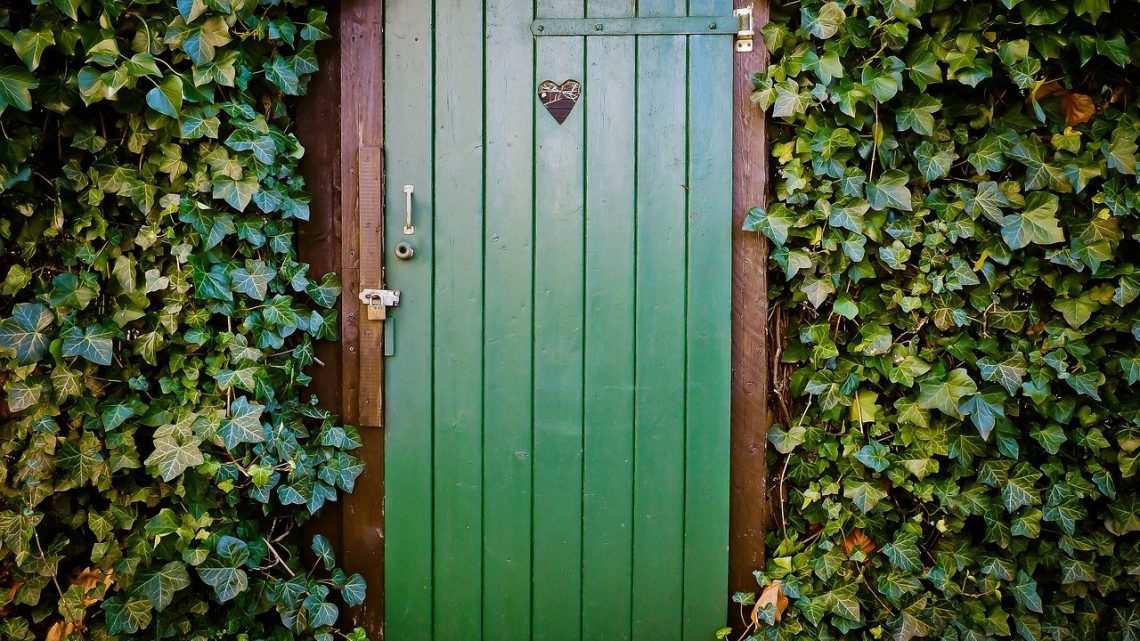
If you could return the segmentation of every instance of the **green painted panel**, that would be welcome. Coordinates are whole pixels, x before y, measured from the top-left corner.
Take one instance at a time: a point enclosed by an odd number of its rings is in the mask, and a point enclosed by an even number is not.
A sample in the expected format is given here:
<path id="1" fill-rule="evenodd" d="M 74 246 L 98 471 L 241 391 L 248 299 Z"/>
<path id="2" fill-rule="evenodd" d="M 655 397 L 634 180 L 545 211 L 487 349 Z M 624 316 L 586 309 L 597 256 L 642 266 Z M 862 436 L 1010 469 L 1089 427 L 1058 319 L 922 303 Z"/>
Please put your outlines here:
<path id="1" fill-rule="evenodd" d="M 486 176 L 485 283 L 484 444 L 484 510 L 483 639 L 509 641 L 530 640 L 532 400 L 532 306 L 534 93 L 531 82 L 535 45 L 527 27 L 533 16 L 528 7 L 520 11 L 515 0 L 488 0 L 487 10 L 486 69 L 491 71 L 487 76 L 486 131 Z"/>
<path id="2" fill-rule="evenodd" d="M 432 117 L 433 19 L 431 2 L 389 2 L 385 10 L 386 33 L 399 33 L 402 37 L 385 39 L 386 127 L 385 237 L 389 287 L 403 290 L 402 305 L 393 316 L 401 325 L 399 350 L 384 363 L 385 455 L 385 619 L 388 638 L 412 641 L 431 639 L 433 591 L 432 541 L 433 537 L 432 362 L 433 331 L 432 320 L 432 243 L 418 240 L 416 258 L 394 269 L 393 240 L 402 236 L 403 184 L 414 184 L 417 239 L 429 239 L 433 231 L 432 188 Z"/>
<path id="3" fill-rule="evenodd" d="M 686 259 L 686 82 L 686 36 L 651 36 L 638 38 L 637 131 L 636 368 L 633 546 L 633 640 L 678 639 L 681 628 L 684 514 L 684 482 L 685 378 Z M 641 16 L 684 15 L 686 3 L 676 0 L 640 1 L 639 10 Z"/>
<path id="4" fill-rule="evenodd" d="M 401 640 L 700 640 L 724 622 L 727 555 L 731 114 L 731 37 L 721 36 L 532 37 L 531 21 L 546 18 L 629 18 L 636 4 L 640 18 L 686 16 L 684 0 L 488 0 L 481 2 L 388 0 L 386 16 L 386 253 L 402 240 L 403 184 L 415 184 L 415 259 L 386 261 L 387 286 L 402 290 L 402 303 L 391 315 L 401 325 L 385 373 L 386 484 L 386 637 Z M 536 98 L 539 81 L 581 80 L 584 95 L 564 124 L 558 125 Z M 691 0 L 688 15 L 727 15 L 731 0 Z"/>
<path id="5" fill-rule="evenodd" d="M 481 634 L 482 587 L 483 295 L 483 27 L 483 8 L 478 1 L 436 4 L 436 35 L 434 126 L 434 235 L 429 239 L 434 251 L 434 545 L 435 591 L 433 603 L 435 639 L 472 639 Z"/>
<path id="6" fill-rule="evenodd" d="M 536 99 L 535 181 L 534 332 L 534 412 L 532 637 L 537 640 L 575 641 L 580 638 L 581 610 L 582 432 L 584 233 L 584 110 L 578 106 L 560 126 Z M 533 87 L 548 79 L 558 83 L 584 77 L 584 37 L 538 39 Z M 538 0 L 538 16 L 582 17 L 583 0 Z"/>
<path id="7" fill-rule="evenodd" d="M 631 638 L 631 547 L 634 367 L 634 308 L 635 182 L 636 82 L 635 38 L 629 37 L 587 39 L 585 91 L 582 99 L 586 124 L 586 277 L 583 499 L 582 639 L 586 641 L 620 641 Z M 591 0 L 587 9 L 590 17 L 628 14 L 632 8 L 603 0 Z"/>
<path id="8" fill-rule="evenodd" d="M 728 617 L 724 593 L 728 575 L 729 470 L 730 414 L 730 342 L 731 277 L 732 77 L 732 40 L 701 35 L 689 39 L 688 272 L 686 406 L 683 640 L 706 641 L 710 629 L 715 629 Z M 731 11 L 732 0 L 692 0 L 691 11 Z"/>

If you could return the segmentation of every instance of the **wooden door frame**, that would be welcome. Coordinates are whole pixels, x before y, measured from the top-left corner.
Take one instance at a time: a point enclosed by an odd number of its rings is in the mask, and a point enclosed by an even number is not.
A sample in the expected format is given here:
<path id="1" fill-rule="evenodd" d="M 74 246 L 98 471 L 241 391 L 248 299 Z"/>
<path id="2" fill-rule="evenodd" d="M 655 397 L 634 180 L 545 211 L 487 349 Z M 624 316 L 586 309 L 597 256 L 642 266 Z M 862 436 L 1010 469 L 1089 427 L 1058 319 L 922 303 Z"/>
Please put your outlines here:
<path id="1" fill-rule="evenodd" d="M 340 341 L 318 344 L 312 387 L 325 408 L 338 413 L 346 424 L 358 425 L 364 446 L 355 453 L 366 463 L 354 493 L 325 509 L 308 529 L 328 536 L 348 572 L 361 572 L 369 585 L 365 604 L 350 611 L 354 625 L 363 626 L 373 639 L 383 639 L 383 556 L 384 444 L 380 407 L 383 355 L 379 324 L 362 320 L 356 295 L 361 286 L 380 287 L 381 254 L 374 249 L 384 226 L 380 185 L 383 139 L 383 0 L 328 0 L 329 22 L 335 37 L 317 46 L 321 67 L 298 106 L 297 133 L 307 152 L 300 166 L 312 197 L 311 220 L 298 229 L 299 253 L 315 273 L 337 272 L 342 281 Z M 766 202 L 768 162 L 764 115 L 751 103 L 752 75 L 766 66 L 768 56 L 758 36 L 755 52 L 734 54 L 733 224 L 732 253 L 732 346 L 730 496 L 729 592 L 754 590 L 753 570 L 763 567 L 765 527 L 769 517 L 766 454 L 769 382 L 768 355 L 767 246 L 762 235 L 740 231 L 747 209 Z M 757 28 L 768 20 L 768 0 L 735 0 L 738 7 L 752 5 Z"/>

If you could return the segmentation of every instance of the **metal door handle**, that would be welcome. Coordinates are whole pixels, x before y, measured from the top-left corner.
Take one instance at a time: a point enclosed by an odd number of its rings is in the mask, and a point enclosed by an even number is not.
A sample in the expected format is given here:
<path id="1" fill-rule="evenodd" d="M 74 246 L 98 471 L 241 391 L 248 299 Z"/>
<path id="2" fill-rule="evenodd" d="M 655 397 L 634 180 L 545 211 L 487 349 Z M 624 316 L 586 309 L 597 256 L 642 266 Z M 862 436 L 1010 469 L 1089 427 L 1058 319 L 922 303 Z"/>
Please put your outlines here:
<path id="1" fill-rule="evenodd" d="M 414 185 L 403 185 L 403 191 L 406 198 L 406 215 L 405 224 L 403 228 L 403 233 L 406 235 L 411 235 L 415 233 L 415 228 L 412 222 L 413 205 L 412 204 L 412 195 L 414 191 Z"/>

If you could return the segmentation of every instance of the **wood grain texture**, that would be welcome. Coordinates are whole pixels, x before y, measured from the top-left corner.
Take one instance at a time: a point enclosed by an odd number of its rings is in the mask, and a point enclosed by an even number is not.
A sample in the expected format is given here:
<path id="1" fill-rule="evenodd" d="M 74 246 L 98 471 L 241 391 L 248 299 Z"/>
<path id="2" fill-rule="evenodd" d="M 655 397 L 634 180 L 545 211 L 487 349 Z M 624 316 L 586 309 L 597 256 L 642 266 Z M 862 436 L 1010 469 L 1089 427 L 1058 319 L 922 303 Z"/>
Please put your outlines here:
<path id="1" fill-rule="evenodd" d="M 688 203 L 686 341 L 685 491 L 684 510 L 684 595 L 682 613 L 683 640 L 688 641 L 708 640 L 708 629 L 728 617 L 722 593 L 729 573 L 727 560 L 730 469 L 723 463 L 729 459 L 730 442 L 731 312 L 732 158 L 733 38 L 714 36 L 689 37 L 688 128 Z M 732 10 L 732 0 L 690 0 L 689 12 L 701 15 L 729 15 Z"/>
<path id="2" fill-rule="evenodd" d="M 557 641 L 580 638 L 582 461 L 583 281 L 584 204 L 583 111 L 575 110 L 563 124 L 558 124 L 536 98 L 532 104 L 536 119 L 535 174 L 534 334 L 533 535 L 532 638 L 537 641 Z M 533 85 L 547 79 L 582 79 L 584 71 L 584 37 L 538 38 Z M 583 17 L 585 3 L 581 0 L 538 0 L 538 17 Z"/>
<path id="3" fill-rule="evenodd" d="M 639 36 L 637 44 L 637 130 L 636 227 L 635 382 L 633 536 L 632 571 L 632 640 L 654 641 L 680 638 L 683 597 L 684 494 L 685 476 L 685 385 L 687 278 L 687 36 Z M 684 0 L 643 0 L 638 3 L 639 17 L 679 16 L 687 12 Z"/>
<path id="4" fill-rule="evenodd" d="M 329 130 L 340 130 L 340 65 L 339 6 L 332 2 L 329 7 L 328 23 L 333 31 L 333 38 L 318 43 L 317 50 L 320 68 L 310 81 L 308 94 L 297 104 L 297 135 L 306 152 L 300 163 L 300 171 L 306 182 L 306 189 L 311 195 L 310 220 L 298 225 L 297 241 L 300 260 L 310 265 L 310 275 L 315 278 L 327 273 L 340 273 L 341 224 L 340 217 L 340 141 L 338 136 L 327 135 Z M 316 363 L 307 370 L 313 378 L 309 389 L 319 397 L 321 408 L 340 414 L 342 398 L 341 342 L 337 341 L 320 341 L 315 344 Z M 319 533 L 327 537 L 340 559 L 342 548 L 342 502 L 329 503 L 306 526 L 307 536 Z"/>
<path id="5" fill-rule="evenodd" d="M 767 348 L 767 242 L 761 234 L 741 231 L 748 208 L 766 205 L 768 163 L 764 113 L 750 101 L 753 74 L 766 68 L 768 57 L 758 30 L 768 19 L 768 0 L 752 0 L 756 33 L 756 47 L 752 53 L 736 53 L 734 66 L 733 169 L 732 334 L 732 365 L 730 555 L 729 595 L 735 591 L 755 591 L 757 585 L 751 572 L 764 566 L 764 537 L 768 520 L 766 446 L 768 419 L 767 407 L 769 386 Z"/>
<path id="6" fill-rule="evenodd" d="M 529 32 L 533 11 L 519 9 L 518 0 L 488 0 L 486 12 L 486 92 L 495 99 L 486 101 L 486 172 L 484 249 L 485 265 L 484 345 L 483 516 L 483 601 L 483 638 L 504 641 L 527 641 L 531 640 L 531 562 L 532 370 L 533 186 L 534 86 L 518 78 L 530 79 L 536 41 Z"/>
<path id="7" fill-rule="evenodd" d="M 384 3 L 371 0 L 342 0 L 339 19 L 341 115 L 340 139 L 341 165 L 341 197 L 340 226 L 342 237 L 340 256 L 343 289 L 341 331 L 342 400 L 341 417 L 346 423 L 361 425 L 360 407 L 362 367 L 382 369 L 381 326 L 362 328 L 360 304 L 356 297 L 361 285 L 360 226 L 361 222 L 359 167 L 361 148 L 383 146 L 383 77 L 382 34 Z M 378 408 L 370 408 L 370 425 L 362 425 L 363 448 L 355 454 L 365 461 L 366 470 L 357 482 L 355 492 L 343 498 L 343 563 L 347 572 L 360 572 L 369 585 L 366 603 L 350 611 L 353 624 L 364 627 L 374 639 L 383 639 L 384 567 L 383 501 L 384 497 L 384 452 L 383 433 L 373 429 L 380 425 Z M 365 264 L 369 276 L 379 285 L 380 256 Z M 380 378 L 371 374 L 368 379 L 378 386 Z"/>
<path id="8" fill-rule="evenodd" d="M 433 564 L 436 587 L 432 601 L 434 638 L 439 641 L 481 638 L 482 634 L 482 560 L 483 320 L 483 185 L 483 5 L 477 0 L 467 0 L 457 3 L 435 3 L 435 29 L 433 199 L 434 225 L 430 241 L 433 248 L 433 280 L 434 496 Z M 399 238 L 419 243 L 427 241 L 418 229 L 416 234 Z M 401 161 L 393 155 L 393 165 Z"/>
<path id="9" fill-rule="evenodd" d="M 359 260 L 359 276 L 362 288 L 382 288 L 383 230 L 383 152 L 380 146 L 365 145 L 357 150 L 357 188 L 358 209 L 357 245 Z M 381 426 L 382 373 L 383 369 L 382 321 L 369 319 L 366 309 L 353 294 L 358 290 L 351 290 L 344 303 L 355 307 L 360 313 L 358 343 L 360 368 L 357 407 L 360 428 L 373 428 Z"/>
<path id="10" fill-rule="evenodd" d="M 407 183 L 415 187 L 413 198 L 416 252 L 413 261 L 394 260 L 392 247 L 386 247 L 386 286 L 402 291 L 401 305 L 390 312 L 388 323 L 395 323 L 393 355 L 385 360 L 384 413 L 385 454 L 385 608 L 387 637 L 399 641 L 418 641 L 432 638 L 434 597 L 433 572 L 434 433 L 433 428 L 433 267 L 436 255 L 432 241 L 436 230 L 435 189 L 433 181 L 433 76 L 436 36 L 432 3 L 413 0 L 386 3 L 384 73 L 386 92 L 385 134 L 386 182 L 386 239 L 403 240 L 405 196 L 401 188 Z"/>
<path id="11" fill-rule="evenodd" d="M 579 105 L 586 120 L 586 191 L 585 300 L 583 513 L 582 532 L 582 641 L 627 641 L 630 637 L 633 485 L 634 319 L 636 280 L 634 275 L 635 213 L 636 60 L 634 36 L 587 38 L 585 86 L 590 87 Z M 633 16 L 632 5 L 605 0 L 589 0 L 587 17 Z"/>

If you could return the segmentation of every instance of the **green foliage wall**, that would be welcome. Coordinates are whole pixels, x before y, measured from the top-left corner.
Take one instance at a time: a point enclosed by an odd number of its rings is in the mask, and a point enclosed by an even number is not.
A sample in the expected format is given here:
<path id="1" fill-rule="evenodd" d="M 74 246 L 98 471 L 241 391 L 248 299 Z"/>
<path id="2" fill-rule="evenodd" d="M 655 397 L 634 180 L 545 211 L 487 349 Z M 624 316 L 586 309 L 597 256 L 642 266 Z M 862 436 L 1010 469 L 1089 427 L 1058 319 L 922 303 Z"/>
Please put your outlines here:
<path id="1" fill-rule="evenodd" d="M 787 496 L 777 508 L 759 597 L 739 595 L 741 602 L 759 602 L 749 633 L 764 639 L 1127 640 L 1140 638 L 1140 495 L 1140 347 L 1137 161 L 1140 4 L 1131 0 L 851 0 L 835 2 L 772 3 L 774 19 L 764 32 L 773 63 L 756 81 L 755 101 L 771 112 L 774 196 L 767 210 L 753 210 L 747 226 L 771 238 L 778 328 L 783 330 L 778 383 L 786 401 L 771 432 L 776 483 Z"/>
<path id="2" fill-rule="evenodd" d="M 332 639 L 341 604 L 360 604 L 364 580 L 338 570 L 324 538 L 312 542 L 319 567 L 301 567 L 299 524 L 340 492 L 351 491 L 362 464 L 348 453 L 360 444 L 357 433 L 320 409 L 306 393 L 315 340 L 336 338 L 339 285 L 335 276 L 310 275 L 295 253 L 294 224 L 308 217 L 308 202 L 296 166 L 302 150 L 293 134 L 289 107 L 317 66 L 313 43 L 330 36 L 323 12 L 299 0 L 10 0 L 0 7 L 0 382 L 5 392 L 0 407 L 0 639 L 209 638 Z"/>

